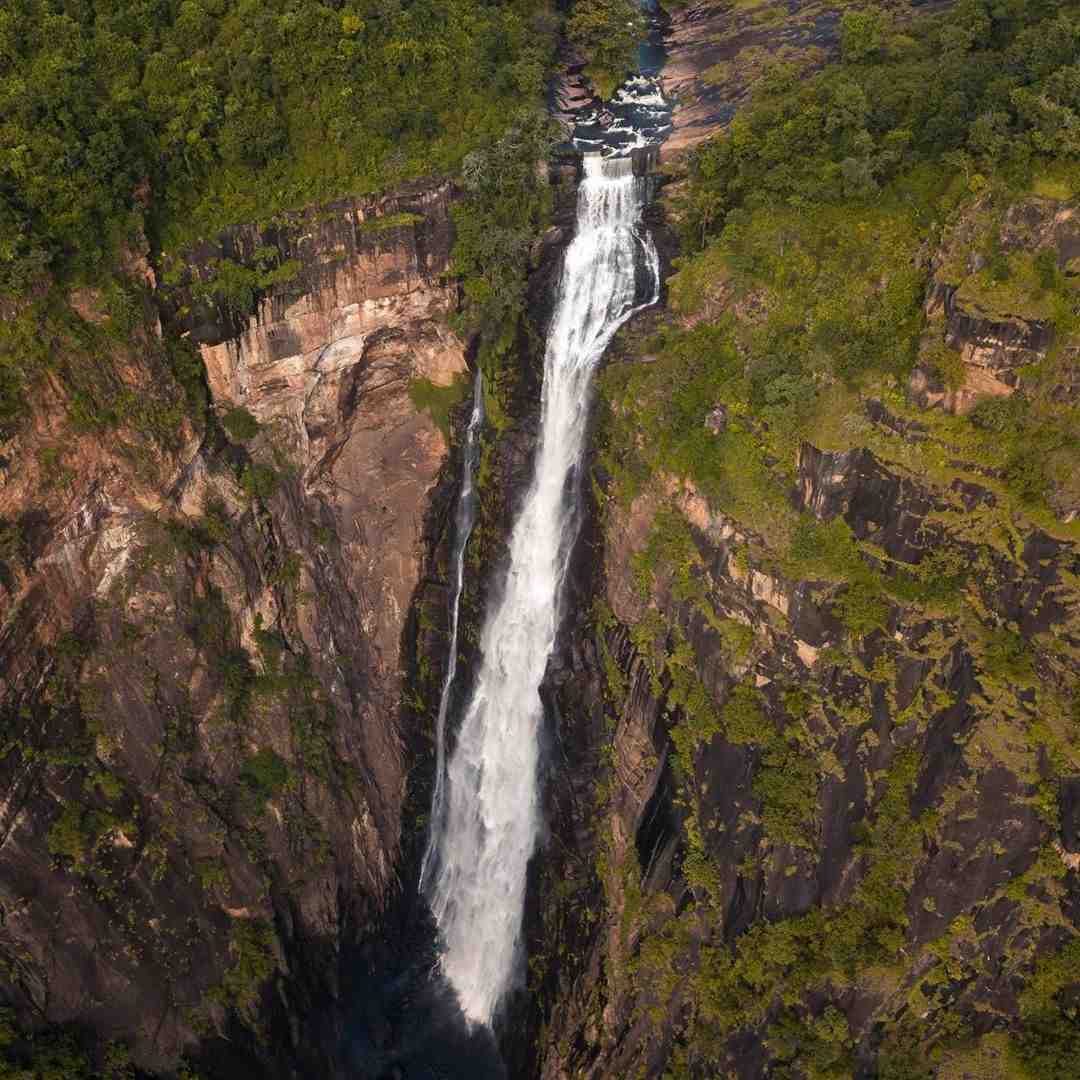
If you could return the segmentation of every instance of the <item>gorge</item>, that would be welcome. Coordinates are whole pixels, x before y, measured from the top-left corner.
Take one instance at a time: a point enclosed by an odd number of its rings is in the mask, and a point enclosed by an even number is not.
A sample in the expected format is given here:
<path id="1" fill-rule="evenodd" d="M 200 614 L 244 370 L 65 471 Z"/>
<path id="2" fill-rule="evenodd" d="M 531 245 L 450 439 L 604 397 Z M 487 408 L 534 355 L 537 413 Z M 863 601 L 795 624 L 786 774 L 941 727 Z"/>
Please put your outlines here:
<path id="1" fill-rule="evenodd" d="M 659 283 L 656 250 L 638 225 L 648 184 L 635 173 L 633 158 L 585 155 L 574 237 L 566 252 L 546 353 L 535 473 L 510 537 L 507 576 L 481 638 L 482 663 L 450 757 L 446 816 L 439 833 L 432 905 L 444 944 L 443 967 L 469 1019 L 488 1024 L 517 972 L 527 867 L 539 834 L 538 776 L 541 706 L 538 691 L 559 627 L 562 587 L 577 532 L 580 468 L 590 409 L 590 381 L 596 365 L 618 327 L 644 304 L 655 302 Z"/>
<path id="2" fill-rule="evenodd" d="M 1080 1061 L 1080 191 L 1076 73 L 1080 18 L 1071 4 L 664 1 L 646 32 L 630 0 L 192 0 L 16 0 L 0 22 L 0 1080 L 465 1080 L 737 1077 L 741 1080 L 1074 1080 Z"/>

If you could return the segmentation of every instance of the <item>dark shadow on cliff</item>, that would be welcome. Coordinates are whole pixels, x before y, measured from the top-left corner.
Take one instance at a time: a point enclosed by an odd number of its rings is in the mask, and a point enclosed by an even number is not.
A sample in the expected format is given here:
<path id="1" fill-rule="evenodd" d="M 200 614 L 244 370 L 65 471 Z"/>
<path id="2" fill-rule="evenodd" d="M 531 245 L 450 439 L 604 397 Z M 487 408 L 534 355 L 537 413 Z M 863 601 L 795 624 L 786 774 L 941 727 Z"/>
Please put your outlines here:
<path id="1" fill-rule="evenodd" d="M 434 774 L 433 719 L 444 677 L 445 645 L 449 623 L 447 573 L 461 473 L 461 446 L 472 403 L 467 399 L 453 412 L 454 440 L 425 513 L 421 575 L 402 634 L 401 653 L 407 664 L 407 688 L 398 722 L 409 761 L 402 825 L 398 883 L 376 933 L 342 933 L 343 940 L 355 942 L 340 956 L 340 1039 L 336 1075 L 355 1080 L 506 1080 L 508 1075 L 490 1030 L 469 1025 L 439 968 L 437 931 L 425 897 L 418 890 L 419 869 L 426 844 Z M 459 674 L 450 712 L 450 729 L 456 726 L 461 702 L 468 694 L 471 652 L 462 642 L 465 659 Z M 466 591 L 479 587 L 466 573 Z M 476 354 L 470 349 L 469 365 L 476 366 Z M 468 621 L 468 596 L 462 619 Z"/>
<path id="2" fill-rule="evenodd" d="M 402 903 L 396 933 L 392 931 L 384 939 L 343 959 L 343 999 L 349 1003 L 345 1016 L 341 1074 L 359 1080 L 506 1080 L 507 1075 L 490 1030 L 468 1025 L 453 993 L 438 969 L 435 930 L 425 902 L 420 897 Z"/>

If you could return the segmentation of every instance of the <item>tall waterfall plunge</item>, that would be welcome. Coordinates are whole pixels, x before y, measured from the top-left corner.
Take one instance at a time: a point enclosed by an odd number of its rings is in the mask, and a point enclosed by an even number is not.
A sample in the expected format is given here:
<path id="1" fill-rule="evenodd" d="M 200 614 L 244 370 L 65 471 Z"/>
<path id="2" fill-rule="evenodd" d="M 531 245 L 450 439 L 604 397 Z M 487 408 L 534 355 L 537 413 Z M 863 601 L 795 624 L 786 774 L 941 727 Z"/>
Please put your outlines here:
<path id="1" fill-rule="evenodd" d="M 616 330 L 635 310 L 656 301 L 659 281 L 657 252 L 640 223 L 648 182 L 634 175 L 631 158 L 587 155 L 578 195 L 576 236 L 567 249 L 545 357 L 540 434 L 533 478 L 510 538 L 509 567 L 502 595 L 489 611 L 481 639 L 482 663 L 447 766 L 444 796 L 429 858 L 425 858 L 426 885 L 443 942 L 442 967 L 468 1019 L 489 1024 L 518 970 L 527 867 L 540 829 L 538 778 L 539 736 L 542 712 L 539 687 L 555 641 L 562 589 L 578 525 L 577 488 L 589 412 L 589 392 L 592 373 Z"/>

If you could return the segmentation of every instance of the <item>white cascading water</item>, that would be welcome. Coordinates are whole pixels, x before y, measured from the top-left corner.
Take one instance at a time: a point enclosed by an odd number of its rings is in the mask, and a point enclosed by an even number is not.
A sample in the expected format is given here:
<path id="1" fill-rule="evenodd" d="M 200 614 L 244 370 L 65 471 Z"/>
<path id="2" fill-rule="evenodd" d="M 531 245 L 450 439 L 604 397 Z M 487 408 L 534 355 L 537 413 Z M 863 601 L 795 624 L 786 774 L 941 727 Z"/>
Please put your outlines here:
<path id="1" fill-rule="evenodd" d="M 475 522 L 476 512 L 475 471 L 478 457 L 480 429 L 484 420 L 482 372 L 478 371 L 474 383 L 473 404 L 466 435 L 462 466 L 462 484 L 457 504 L 451 561 L 452 573 L 449 612 L 449 637 L 448 656 L 436 722 L 436 766 L 428 842 L 421 866 L 420 887 L 424 888 L 435 854 L 435 847 L 445 825 L 445 792 L 446 784 L 445 739 L 447 718 L 457 667 L 461 593 L 463 589 L 466 548 Z"/>
<path id="2" fill-rule="evenodd" d="M 578 195 L 576 236 L 567 250 L 545 357 L 540 436 L 533 478 L 510 538 L 509 569 L 503 592 L 488 615 L 481 638 L 482 662 L 448 765 L 442 817 L 430 857 L 428 892 L 443 942 L 442 967 L 468 1019 L 489 1025 L 518 971 L 527 868 L 540 830 L 538 767 L 542 705 L 538 690 L 555 641 L 562 588 L 577 530 L 576 493 L 589 412 L 589 388 L 594 369 L 616 330 L 635 310 L 656 301 L 659 281 L 657 251 L 640 223 L 648 182 L 634 175 L 631 158 L 587 155 Z"/>

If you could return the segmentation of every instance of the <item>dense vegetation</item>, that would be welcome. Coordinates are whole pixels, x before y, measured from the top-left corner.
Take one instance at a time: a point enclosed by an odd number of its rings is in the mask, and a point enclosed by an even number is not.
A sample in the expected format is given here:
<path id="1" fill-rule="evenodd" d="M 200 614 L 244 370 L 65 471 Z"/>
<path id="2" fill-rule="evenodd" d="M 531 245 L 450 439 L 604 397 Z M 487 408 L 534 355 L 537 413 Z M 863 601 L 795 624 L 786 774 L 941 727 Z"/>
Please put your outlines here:
<path id="1" fill-rule="evenodd" d="M 57 1026 L 46 1028 L 29 1037 L 21 1036 L 13 1020 L 12 1009 L 0 1009 L 0 1080 L 136 1080 L 147 1075 L 133 1067 L 129 1048 L 120 1042 L 102 1042 L 91 1033 L 74 1027 Z M 199 1074 L 183 1064 L 176 1074 L 178 1080 L 199 1080 Z"/>
<path id="2" fill-rule="evenodd" d="M 764 490 L 784 488 L 791 476 L 762 464 L 767 456 L 788 464 L 800 438 L 842 444 L 840 425 L 863 390 L 884 396 L 905 383 L 917 361 L 951 379 L 959 358 L 935 339 L 923 316 L 927 243 L 941 243 L 943 225 L 966 213 L 978 219 L 979 236 L 963 238 L 988 267 L 965 283 L 961 294 L 986 308 L 1050 320 L 1064 345 L 1078 328 L 1073 280 L 1049 264 L 1041 274 L 1030 257 L 996 255 L 994 234 L 1008 204 L 1027 192 L 1071 194 L 1080 176 L 1066 133 L 1080 118 L 1064 88 L 1074 76 L 1080 17 L 1069 5 L 1033 3 L 1003 6 L 964 0 L 945 15 L 894 31 L 880 11 L 849 13 L 842 22 L 843 61 L 806 80 L 794 64 L 776 63 L 760 82 L 751 106 L 737 116 L 728 134 L 705 144 L 673 199 L 681 218 L 685 256 L 672 283 L 673 306 L 696 321 L 729 297 L 761 313 L 751 319 L 666 331 L 651 345 L 662 361 L 657 367 L 615 369 L 607 379 L 611 394 L 626 405 L 618 424 L 646 431 L 645 457 L 674 464 L 710 492 L 758 509 Z M 1076 407 L 1062 406 L 1055 389 L 1061 373 L 1057 355 L 1043 372 L 1028 372 L 1023 395 L 977 408 L 967 420 L 927 420 L 970 447 L 979 460 L 998 462 L 1014 501 L 1035 513 L 1055 487 L 1070 489 L 1080 455 Z M 703 418 L 721 401 L 737 420 L 718 438 L 704 429 Z M 776 525 L 789 534 L 792 518 L 778 505 Z M 638 478 L 652 470 L 642 459 Z M 635 467 L 623 463 L 626 483 Z"/>
<path id="3" fill-rule="evenodd" d="M 506 133 L 491 145 L 471 151 L 462 164 L 462 180 L 466 198 L 453 210 L 456 238 L 453 253 L 453 268 L 463 281 L 464 302 L 458 328 L 478 341 L 479 361 L 485 373 L 489 416 L 497 426 L 502 421 L 498 389 L 516 374 L 508 363 L 524 304 L 526 277 L 534 242 L 552 207 L 544 160 L 557 138 L 547 114 L 533 105 L 518 109 Z"/>
<path id="4" fill-rule="evenodd" d="M 567 37 L 586 59 L 586 73 L 600 97 L 607 99 L 633 67 L 638 47 L 645 33 L 645 22 L 637 0 L 578 0 L 567 25 Z"/>
<path id="5" fill-rule="evenodd" d="M 604 373 L 603 462 L 619 512 L 660 505 L 632 568 L 646 611 L 629 632 L 668 708 L 685 826 L 685 876 L 693 901 L 629 895 L 640 907 L 641 944 L 625 966 L 639 1012 L 673 1028 L 670 1077 L 721 1075 L 759 1037 L 770 1075 L 798 1077 L 1073 1077 L 1080 1066 L 1075 1004 L 1080 977 L 1076 946 L 1031 945 L 1052 926 L 1064 941 L 1073 932 L 1057 903 L 1066 869 L 1048 838 L 1024 874 L 919 944 L 911 911 L 933 913 L 933 896 L 911 903 L 916 871 L 960 795 L 952 788 L 930 810 L 917 809 L 916 781 L 927 766 L 917 737 L 868 780 L 875 795 L 853 838 L 857 882 L 840 901 L 788 918 L 756 914 L 749 928 L 732 936 L 716 882 L 734 863 L 749 895 L 764 872 L 769 906 L 777 903 L 774 873 L 815 866 L 823 809 L 819 787 L 859 765 L 839 759 L 845 728 L 874 748 L 880 735 L 869 703 L 885 693 L 891 733 L 918 719 L 919 735 L 955 697 L 932 670 L 920 673 L 920 699 L 901 712 L 892 699 L 898 666 L 912 659 L 908 630 L 922 619 L 940 639 L 941 657 L 962 648 L 977 672 L 976 724 L 996 745 L 997 764 L 1015 771 L 1055 837 L 1058 782 L 1079 771 L 1080 689 L 1070 632 L 1024 633 L 1000 608 L 1005 575 L 997 563 L 1037 527 L 1064 541 L 1080 536 L 1067 511 L 1080 497 L 1080 409 L 1075 388 L 1079 296 L 1067 250 L 1001 247 L 1012 209 L 1029 199 L 1047 215 L 1080 195 L 1077 95 L 1080 10 L 1075 4 L 962 1 L 945 12 L 902 23 L 880 8 L 850 9 L 841 20 L 840 57 L 808 78 L 797 62 L 773 62 L 730 127 L 671 173 L 666 198 L 684 245 L 670 285 L 671 313 L 624 347 L 651 362 L 612 364 Z M 804 441 L 830 452 L 861 448 L 939 493 L 971 480 L 990 493 L 986 504 L 943 512 L 921 558 L 901 563 L 836 519 L 824 524 L 796 508 L 796 463 Z M 1024 367 L 1016 393 L 982 400 L 959 415 L 920 405 L 911 390 L 913 374 L 928 373 L 944 393 L 959 390 L 968 374 L 940 313 L 926 316 L 926 297 L 933 287 L 948 287 L 974 320 L 1022 319 L 1053 331 L 1044 357 Z M 715 598 L 749 569 L 812 590 L 815 606 L 836 621 L 836 636 L 796 686 L 783 662 L 761 690 L 747 680 L 770 635 L 717 613 Z M 988 939 L 977 919 L 995 903 L 1014 905 L 1021 932 L 1004 947 L 1002 963 L 1022 990 L 1011 1020 L 997 1012 L 995 1035 L 954 1003 Z M 737 529 L 733 566 L 698 547 L 671 496 L 682 482 L 708 499 L 715 531 Z M 752 803 L 734 826 L 708 819 L 716 763 L 730 758 L 745 753 Z M 857 985 L 876 1003 L 902 988 L 898 1013 L 877 1012 L 859 1042 L 844 994 Z M 887 415 L 892 428 L 871 419 L 870 402 Z M 717 655 L 727 676 L 716 686 Z"/>
<path id="6" fill-rule="evenodd" d="M 526 0 L 474 4 L 465 0 L 326 0 L 11 0 L 0 15 L 0 294 L 25 291 L 44 272 L 89 276 L 129 232 L 133 208 L 151 205 L 164 245 L 173 248 L 232 224 L 343 193 L 383 189 L 407 177 L 455 170 L 468 150 L 498 137 L 518 103 L 540 97 L 552 28 L 545 3 Z"/>
<path id="7" fill-rule="evenodd" d="M 88 467 L 75 448 L 98 441 L 152 489 L 170 455 L 199 432 L 204 457 L 229 502 L 208 496 L 201 515 L 162 516 L 131 541 L 130 589 L 149 589 L 158 574 L 180 591 L 167 626 L 202 670 L 213 701 L 209 728 L 216 768 L 227 744 L 228 776 L 204 765 L 185 693 L 174 715 L 166 710 L 152 813 L 134 807 L 141 784 L 117 758 L 107 769 L 99 760 L 123 711 L 108 697 L 109 682 L 87 689 L 90 656 L 112 671 L 132 649 L 145 649 L 146 624 L 78 626 L 51 645 L 43 628 L 40 652 L 50 674 L 34 692 L 5 686 L 0 708 L 9 748 L 68 785 L 42 824 L 42 854 L 57 877 L 115 911 L 131 941 L 144 931 L 138 895 L 167 877 L 198 911 L 216 912 L 234 894 L 229 862 L 237 850 L 256 867 L 260 890 L 277 886 L 276 821 L 305 874 L 288 885 L 299 890 L 331 857 L 325 803 L 359 787 L 334 745 L 336 722 L 305 653 L 287 631 L 305 594 L 300 553 L 265 543 L 291 500 L 293 466 L 268 429 L 243 407 L 210 409 L 199 351 L 159 314 L 141 257 L 158 267 L 165 289 L 183 288 L 185 251 L 233 223 L 256 221 L 338 196 L 387 190 L 410 178 L 452 176 L 461 189 L 454 263 L 464 282 L 463 328 L 480 335 L 483 359 L 499 357 L 519 316 L 530 251 L 548 203 L 545 173 L 536 166 L 552 141 L 541 97 L 557 23 L 546 0 L 390 0 L 16 0 L 0 9 L 0 441 L 38 472 L 40 488 L 25 495 L 50 505 L 78 491 Z M 258 1028 L 262 987 L 280 964 L 273 926 L 255 917 L 232 926 L 217 983 L 199 987 L 185 1006 L 185 1022 L 210 1035 L 229 1016 Z M 13 1080 L 135 1077 L 127 1050 L 66 1027 L 30 1033 L 0 1016 L 0 1076 Z M 241 319 L 268 289 L 292 281 L 301 267 L 262 246 L 248 260 L 216 259 L 191 296 Z M 279 612 L 241 634 L 228 587 L 193 582 L 201 567 L 226 567 L 251 520 L 260 522 L 263 581 Z M 0 607 L 9 619 L 52 519 L 37 510 L 0 520 Z M 411 396 L 444 428 L 466 384 L 442 388 L 418 380 Z M 195 801 L 204 837 L 230 834 L 229 844 L 188 851 L 173 825 Z M 140 955 L 143 968 L 167 976 L 180 965 L 163 950 Z M 403 212 L 367 223 L 367 229 L 413 227 L 420 217 Z M 334 530 L 311 521 L 311 546 L 334 543 Z M 41 746 L 23 731 L 35 709 L 43 716 Z M 137 676 L 138 693 L 157 694 L 158 675 Z M 285 742 L 261 735 L 273 721 L 284 725 Z M 91 610 L 112 614 L 112 596 Z M 124 829 L 139 842 L 113 843 Z"/>
<path id="8" fill-rule="evenodd" d="M 485 365 L 496 372 L 519 313 L 529 249 L 547 208 L 546 186 L 537 164 L 552 142 L 540 102 L 558 20 L 546 0 L 432 2 L 184 0 L 19 0 L 0 11 L 0 306 L 0 436 L 13 432 L 26 414 L 32 388 L 46 370 L 62 385 L 77 427 L 134 429 L 159 439 L 173 437 L 183 417 L 175 402 L 159 402 L 178 381 L 189 413 L 201 416 L 204 406 L 198 357 L 174 335 L 141 343 L 174 378 L 156 381 L 149 399 L 118 388 L 115 355 L 153 325 L 152 303 L 130 257 L 150 238 L 150 260 L 171 254 L 165 285 L 183 278 L 183 250 L 234 223 L 268 220 L 280 211 L 339 196 L 383 190 L 412 177 L 451 174 L 460 179 L 468 195 L 456 212 L 458 239 L 453 261 L 465 284 L 464 330 L 483 332 Z M 271 247 L 257 251 L 250 266 L 222 258 L 191 288 L 194 301 L 214 303 L 230 318 L 243 319 L 264 292 L 295 277 L 300 266 Z M 67 305 L 74 286 L 88 286 L 101 328 L 86 325 Z M 223 423 L 240 442 L 255 433 L 242 415 L 228 414 Z M 385 225 L 412 224 L 399 214 Z"/>
<path id="9" fill-rule="evenodd" d="M 670 189 L 686 252 L 670 288 L 674 317 L 646 343 L 652 363 L 612 366 L 605 374 L 605 463 L 624 506 L 663 474 L 690 480 L 712 505 L 755 531 L 739 555 L 767 573 L 816 584 L 815 602 L 838 623 L 840 639 L 805 685 L 741 683 L 719 698 L 705 684 L 685 626 L 651 606 L 630 634 L 668 708 L 688 839 L 684 871 L 694 903 L 656 918 L 630 968 L 642 1012 L 661 1010 L 678 993 L 686 1005 L 671 1064 L 674 1075 L 715 1075 L 732 1032 L 762 1026 L 773 1076 L 843 1076 L 855 1070 L 855 1040 L 835 991 L 894 963 L 905 942 L 913 868 L 940 825 L 936 812 L 913 813 L 919 751 L 901 751 L 877 778 L 874 806 L 854 840 L 862 877 L 839 907 L 754 924 L 734 943 L 719 939 L 717 834 L 694 793 L 716 739 L 745 754 L 755 821 L 766 843 L 812 860 L 818 840 L 820 792 L 831 768 L 820 730 L 838 718 L 867 738 L 869 705 L 839 700 L 836 684 L 893 685 L 899 647 L 872 657 L 865 645 L 906 609 L 936 625 L 943 655 L 969 648 L 988 696 L 987 721 L 1021 734 L 1031 765 L 1031 799 L 1052 820 L 1055 778 L 1079 765 L 1080 693 L 1066 700 L 1038 646 L 982 608 L 974 577 L 991 575 L 944 546 L 915 567 L 897 566 L 858 542 L 844 522 L 818 523 L 792 506 L 793 463 L 803 439 L 830 450 L 868 445 L 886 459 L 902 444 L 865 421 L 871 395 L 928 437 L 902 450 L 910 470 L 942 487 L 971 473 L 957 459 L 977 462 L 998 507 L 965 518 L 1011 558 L 1018 529 L 1033 522 L 1068 538 L 1053 501 L 1080 478 L 1078 409 L 1057 391 L 1071 355 L 1061 349 L 1024 377 L 1023 391 L 956 417 L 916 408 L 904 390 L 917 365 L 956 389 L 963 365 L 923 314 L 931 251 L 951 251 L 948 228 L 965 222 L 955 247 L 981 261 L 937 268 L 972 306 L 1047 321 L 1066 345 L 1078 329 L 1073 275 L 1053 258 L 1001 251 L 999 233 L 1007 206 L 1031 192 L 1068 199 L 1080 193 L 1079 13 L 1073 4 L 963 0 L 943 15 L 905 26 L 878 8 L 851 9 L 842 20 L 841 60 L 808 79 L 798 66 L 774 65 L 728 133 L 708 143 Z M 121 385 L 102 358 L 128 342 L 149 306 L 142 290 L 109 275 L 122 243 L 149 223 L 152 244 L 174 251 L 231 223 L 428 173 L 453 172 L 462 184 L 453 267 L 464 283 L 460 327 L 476 338 L 490 393 L 508 376 L 535 237 L 551 202 L 539 165 L 554 139 L 538 101 L 554 31 L 548 5 L 534 0 L 345 0 L 10 0 L 0 16 L 0 297 L 33 302 L 0 328 L 0 436 L 22 409 L 31 369 L 59 371 L 75 433 L 132 428 L 166 445 L 205 403 L 197 355 L 170 337 L 145 344 L 154 385 L 141 394 Z M 200 779 L 237 836 L 257 854 L 269 805 L 284 800 L 292 831 L 320 858 L 324 841 L 297 791 L 303 778 L 343 782 L 307 662 L 257 621 L 249 653 L 219 591 L 203 587 L 185 630 L 221 693 L 220 726 L 241 744 L 227 791 Z M 1023 990 L 1008 1058 L 1023 1077 L 1074 1077 L 1080 1072 L 1075 991 L 1080 965 L 1075 943 L 1032 965 L 1025 938 L 1060 913 L 1051 902 L 1062 865 L 1049 846 L 1040 861 L 994 899 L 1024 909 L 1011 970 Z M 668 591 L 707 625 L 727 673 L 746 676 L 762 644 L 747 624 L 718 615 L 703 594 L 708 571 L 683 516 L 662 509 L 633 567 L 644 604 Z M 47 832 L 55 863 L 102 885 L 110 835 L 126 823 L 126 794 L 111 776 L 91 770 L 91 749 L 67 744 L 56 762 L 98 794 L 65 805 Z M 628 0 L 580 0 L 566 28 L 600 91 L 611 91 L 628 65 L 641 24 Z M 92 1054 L 67 1030 L 28 1039 L 0 1030 L 0 1077 L 131 1076 L 122 1048 Z M 973 1035 L 966 1018 L 935 1008 L 933 1021 L 882 1030 L 873 1068 L 882 1079 L 911 1080 Z M 925 963 L 926 981 L 912 988 L 910 1017 L 932 1010 L 923 995 L 969 980 L 980 938 L 965 915 L 904 964 Z M 270 928 L 254 922 L 233 934 L 230 968 L 210 998 L 249 1014 L 274 963 Z M 218 418 L 239 490 L 259 512 L 282 486 L 282 474 L 244 452 L 263 429 L 239 407 Z M 226 512 L 211 504 L 202 519 L 163 525 L 161 561 L 204 562 L 230 535 Z M 223 260 L 212 286 L 238 312 L 296 268 L 268 260 L 246 267 Z M 294 757 L 240 742 L 268 701 L 288 710 Z M 43 282 L 100 286 L 103 325 L 84 324 Z M 445 429 L 463 387 L 414 382 L 410 396 Z M 59 445 L 41 452 L 44 483 L 63 488 L 76 468 Z M 0 521 L 0 558 L 28 560 L 22 527 Z M 299 588 L 300 561 L 284 554 L 270 580 L 285 593 Z M 945 695 L 929 675 L 914 713 L 926 724 Z M 202 859 L 197 874 L 208 896 L 223 888 L 222 866 Z M 725 858 L 741 834 L 721 838 Z M 59 704 L 74 709 L 73 683 Z"/>

